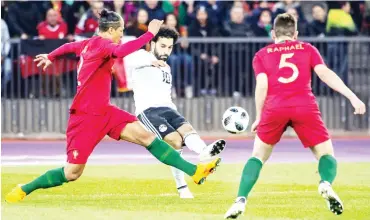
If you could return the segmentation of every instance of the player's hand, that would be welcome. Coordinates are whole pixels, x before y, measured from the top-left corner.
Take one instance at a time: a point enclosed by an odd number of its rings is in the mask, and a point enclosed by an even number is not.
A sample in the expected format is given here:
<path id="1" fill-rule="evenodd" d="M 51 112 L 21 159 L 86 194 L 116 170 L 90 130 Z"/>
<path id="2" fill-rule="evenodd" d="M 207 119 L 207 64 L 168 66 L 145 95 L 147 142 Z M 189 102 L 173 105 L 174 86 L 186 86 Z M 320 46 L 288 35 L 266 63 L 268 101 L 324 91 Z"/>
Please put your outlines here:
<path id="1" fill-rule="evenodd" d="M 256 119 L 254 123 L 253 123 L 251 127 L 251 131 L 252 133 L 256 133 L 258 125 L 259 125 L 260 119 Z"/>
<path id="2" fill-rule="evenodd" d="M 40 54 L 36 56 L 36 59 L 34 59 L 34 62 L 38 63 L 37 66 L 38 67 L 42 67 L 43 65 L 43 70 L 45 71 L 47 67 L 51 65 L 53 63 L 48 59 L 47 55 L 49 54 Z"/>
<path id="3" fill-rule="evenodd" d="M 154 19 L 149 23 L 148 27 L 148 31 L 152 33 L 154 35 L 156 35 L 158 32 L 160 28 L 163 23 L 163 20 L 160 20 Z"/>
<path id="4" fill-rule="evenodd" d="M 155 67 L 163 67 L 167 66 L 167 63 L 162 60 L 155 60 L 157 61 L 153 61 L 151 65 Z"/>
<path id="5" fill-rule="evenodd" d="M 358 115 L 356 114 L 361 114 L 361 115 L 365 113 L 366 111 L 366 107 L 364 103 L 357 97 L 355 97 L 350 100 L 350 101 L 355 110 L 354 113 L 354 114 Z"/>

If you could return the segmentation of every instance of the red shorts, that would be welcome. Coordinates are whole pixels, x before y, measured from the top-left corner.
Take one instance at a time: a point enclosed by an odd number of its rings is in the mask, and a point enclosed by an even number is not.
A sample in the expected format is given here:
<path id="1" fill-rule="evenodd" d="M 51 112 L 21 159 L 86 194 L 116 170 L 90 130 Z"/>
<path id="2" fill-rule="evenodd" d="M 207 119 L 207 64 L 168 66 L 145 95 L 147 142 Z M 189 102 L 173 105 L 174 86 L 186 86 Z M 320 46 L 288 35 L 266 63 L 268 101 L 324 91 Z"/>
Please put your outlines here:
<path id="1" fill-rule="evenodd" d="M 110 106 L 108 110 L 103 114 L 98 115 L 79 113 L 71 114 L 68 122 L 67 133 L 67 162 L 74 164 L 86 164 L 88 158 L 98 143 L 107 135 L 114 139 L 118 140 L 120 139 L 120 135 L 126 125 L 137 120 L 136 116 L 133 115 L 114 106 Z"/>
<path id="2" fill-rule="evenodd" d="M 264 109 L 261 118 L 260 122 L 257 129 L 257 134 L 260 139 L 267 144 L 275 145 L 280 139 L 285 130 L 290 126 L 294 129 L 305 148 L 306 147 L 312 147 L 316 145 L 326 141 L 330 139 L 328 131 L 325 126 L 322 120 L 320 111 L 317 106 L 312 106 L 308 107 L 290 107 L 282 108 Z"/>

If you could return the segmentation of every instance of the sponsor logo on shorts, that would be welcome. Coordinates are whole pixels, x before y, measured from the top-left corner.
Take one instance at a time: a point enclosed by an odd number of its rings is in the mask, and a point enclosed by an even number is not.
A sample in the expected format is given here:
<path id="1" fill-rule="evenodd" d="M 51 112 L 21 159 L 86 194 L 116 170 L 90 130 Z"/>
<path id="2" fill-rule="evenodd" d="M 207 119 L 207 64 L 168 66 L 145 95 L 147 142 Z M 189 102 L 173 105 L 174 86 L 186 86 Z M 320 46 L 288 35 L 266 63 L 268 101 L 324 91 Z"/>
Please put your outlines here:
<path id="1" fill-rule="evenodd" d="M 165 132 L 167 130 L 167 126 L 165 124 L 161 124 L 159 127 L 159 131 L 161 132 Z"/>

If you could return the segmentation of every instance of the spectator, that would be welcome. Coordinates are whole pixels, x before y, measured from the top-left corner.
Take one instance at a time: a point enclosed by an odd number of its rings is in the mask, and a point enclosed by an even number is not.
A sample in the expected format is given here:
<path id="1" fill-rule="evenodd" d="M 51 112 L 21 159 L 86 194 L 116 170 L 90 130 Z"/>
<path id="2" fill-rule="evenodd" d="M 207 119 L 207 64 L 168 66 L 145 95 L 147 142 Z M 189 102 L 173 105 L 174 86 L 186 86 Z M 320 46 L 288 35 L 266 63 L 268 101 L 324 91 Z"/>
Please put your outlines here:
<path id="1" fill-rule="evenodd" d="M 148 12 L 144 9 L 139 9 L 139 10 L 137 13 L 136 18 L 131 26 L 129 26 L 126 30 L 126 35 L 138 37 L 145 33 L 147 31 L 148 17 Z"/>
<path id="2" fill-rule="evenodd" d="M 309 30 L 310 36 L 314 36 L 321 37 L 325 36 L 326 20 L 326 12 L 323 6 L 319 4 L 312 6 L 312 14 L 313 20 L 309 25 Z"/>
<path id="3" fill-rule="evenodd" d="M 259 17 L 259 19 L 257 23 L 252 25 L 253 31 L 255 36 L 262 37 L 266 37 L 270 36 L 270 32 L 272 28 L 271 22 L 272 20 L 272 14 L 270 10 L 268 9 L 263 9 L 260 14 Z"/>
<path id="4" fill-rule="evenodd" d="M 164 0 L 162 4 L 163 11 L 168 15 L 169 14 L 173 14 L 175 15 L 177 20 L 178 20 L 178 24 L 180 28 L 181 29 L 177 29 L 180 31 L 179 34 L 183 30 L 179 30 L 182 29 L 187 23 L 188 18 L 187 13 L 187 7 L 185 3 L 180 0 Z"/>
<path id="5" fill-rule="evenodd" d="M 88 37 L 91 37 L 98 29 L 98 20 L 100 11 L 104 8 L 104 5 L 102 1 L 93 1 L 95 2 L 91 2 L 90 9 L 86 12 L 84 13 L 76 26 L 75 30 L 75 34 L 78 35 L 84 35 Z"/>
<path id="6" fill-rule="evenodd" d="M 11 36 L 19 36 L 23 39 L 26 39 L 30 37 L 37 36 L 37 31 L 36 27 L 41 21 L 41 16 L 39 11 L 36 5 L 29 1 L 24 1 L 20 2 L 16 2 L 9 5 L 8 14 L 8 23 L 12 24 L 9 25 Z"/>
<path id="7" fill-rule="evenodd" d="M 287 12 L 289 8 L 294 8 L 298 9 L 299 7 L 299 16 L 300 16 L 304 15 L 301 12 L 300 5 L 298 1 L 292 0 L 281 0 L 281 1 L 275 4 L 273 8 L 274 17 L 276 17 L 278 14 L 285 13 Z"/>
<path id="8" fill-rule="evenodd" d="M 68 32 L 67 24 L 66 24 L 63 20 L 59 19 L 59 15 L 57 11 L 53 9 L 48 9 L 46 17 L 46 21 L 41 22 L 37 27 L 39 38 L 40 39 L 61 39 L 65 38 Z"/>
<path id="9" fill-rule="evenodd" d="M 224 50 L 225 54 L 226 54 L 224 59 L 225 63 L 225 67 L 228 76 L 224 77 L 223 83 L 226 87 L 224 92 L 228 95 L 232 94 L 235 96 L 240 96 L 245 79 L 245 75 L 247 75 L 248 64 L 251 65 L 251 59 L 248 60 L 247 57 L 251 48 L 247 49 L 251 44 L 249 43 L 240 43 L 237 42 L 233 43 L 228 43 Z M 244 9 L 241 7 L 235 7 L 235 6 L 231 9 L 230 13 L 231 21 L 225 21 L 224 29 L 224 33 L 226 36 L 237 37 L 247 37 L 254 36 L 253 30 L 251 29 L 250 25 L 244 22 Z"/>
<path id="10" fill-rule="evenodd" d="M 287 9 L 287 13 L 288 13 L 294 16 L 297 20 L 297 28 L 300 36 L 309 36 L 309 32 L 308 25 L 305 19 L 302 19 L 302 17 L 300 17 L 298 12 L 296 8 L 295 7 L 291 7 Z"/>
<path id="11" fill-rule="evenodd" d="M 329 36 L 350 36 L 355 35 L 357 34 L 357 30 L 354 22 L 350 14 L 351 7 L 349 2 L 345 2 L 341 4 L 341 8 L 339 9 L 330 9 L 328 14 L 328 18 L 326 27 L 326 31 Z"/>
<path id="12" fill-rule="evenodd" d="M 196 12 L 196 19 L 192 21 L 192 22 L 189 27 L 189 36 L 196 37 L 210 37 L 219 36 L 219 29 L 210 21 L 208 17 L 208 13 L 205 7 L 199 7 Z"/>
<path id="13" fill-rule="evenodd" d="M 149 21 L 153 20 L 154 19 L 164 20 L 166 15 L 163 9 L 162 8 L 162 2 L 160 2 L 157 0 L 145 0 L 142 8 L 145 9 L 148 13 L 149 17 Z"/>
<path id="14" fill-rule="evenodd" d="M 106 4 L 110 6 L 109 7 L 110 9 L 118 13 L 124 19 L 125 25 L 126 26 L 130 26 L 132 21 L 134 21 L 137 13 L 138 8 L 134 1 L 116 0 L 114 0 Z"/>
<path id="15" fill-rule="evenodd" d="M 350 12 L 353 20 L 356 26 L 357 31 L 358 30 L 361 30 L 362 23 L 364 16 L 364 2 L 362 1 L 350 1 Z"/>
<path id="16" fill-rule="evenodd" d="M 356 35 L 357 31 L 356 26 L 350 14 L 351 7 L 349 2 L 341 3 L 341 9 L 330 9 L 328 15 L 326 30 L 328 36 L 349 36 Z M 348 81 L 348 42 L 333 42 L 328 44 L 328 54 L 330 54 L 327 59 L 328 66 L 335 71 L 346 84 Z"/>
<path id="17" fill-rule="evenodd" d="M 231 7 L 230 7 L 231 9 L 235 7 L 240 7 L 242 8 L 244 13 L 250 13 L 251 9 L 250 5 L 245 1 L 241 0 L 233 0 L 235 1 L 231 2 Z"/>
<path id="18" fill-rule="evenodd" d="M 233 37 L 237 37 L 254 36 L 253 32 L 251 29 L 250 25 L 246 24 L 244 21 L 245 16 L 244 15 L 244 9 L 241 7 L 233 7 L 230 11 L 230 16 L 231 20 L 229 21 L 225 21 L 224 24 L 224 35 Z"/>
<path id="19" fill-rule="evenodd" d="M 66 21 L 68 25 L 68 33 L 70 34 L 74 34 L 76 26 L 79 20 L 83 14 L 84 13 L 90 9 L 90 4 L 86 1 L 73 1 L 73 3 L 70 8 L 68 12 L 68 15 Z"/>
<path id="20" fill-rule="evenodd" d="M 188 15 L 192 15 L 194 12 L 195 3 L 194 0 L 184 0 L 184 2 L 187 6 L 187 13 L 189 20 L 191 19 L 191 16 Z M 191 22 L 189 21 L 187 21 L 187 25 L 188 24 Z"/>
<path id="21" fill-rule="evenodd" d="M 42 16 L 46 15 L 48 10 L 50 9 L 54 9 L 58 14 L 58 19 L 63 20 L 67 20 L 70 7 L 67 2 L 59 0 L 49 0 L 51 1 L 46 1 L 42 2 L 40 12 L 42 15 Z M 44 18 L 46 18 L 45 16 Z"/>
<path id="22" fill-rule="evenodd" d="M 262 11 L 267 9 L 268 10 L 269 10 L 269 6 L 267 2 L 263 1 L 258 4 L 257 4 L 256 8 L 254 8 L 250 15 L 246 18 L 246 23 L 253 24 L 257 24 Z"/>
<path id="23" fill-rule="evenodd" d="M 326 33 L 325 29 L 326 27 L 326 19 L 327 15 L 323 5 L 321 4 L 316 4 L 312 6 L 312 15 L 313 19 L 311 23 L 310 23 L 308 27 L 310 36 L 319 37 L 325 37 Z M 319 80 L 317 81 L 313 81 L 315 86 L 313 88 L 314 92 L 316 95 L 320 95 L 327 94 L 327 93 L 329 89 L 323 82 Z M 320 53 L 324 58 L 324 60 L 327 56 L 327 50 L 328 46 L 326 42 L 312 42 L 312 45 L 316 47 L 320 52 Z"/>
<path id="24" fill-rule="evenodd" d="M 6 23 L 2 18 L 1 20 L 1 70 L 1 84 L 2 92 L 3 94 L 5 90 L 4 90 L 8 82 L 10 82 L 12 78 L 12 63 L 11 58 L 8 57 L 10 49 L 10 43 L 8 42 L 10 38 L 8 27 Z"/>
<path id="25" fill-rule="evenodd" d="M 168 59 L 168 63 L 170 66 L 172 71 L 174 86 L 178 91 L 183 88 L 185 88 L 185 94 L 186 98 L 192 98 L 193 96 L 192 78 L 193 68 L 193 61 L 191 56 L 188 51 L 189 44 L 186 39 L 187 36 L 183 34 L 180 44 L 175 44 L 172 55 Z M 179 30 L 179 26 L 177 18 L 174 14 L 168 14 L 165 20 L 165 24 L 169 27 Z M 176 96 L 176 91 L 177 90 L 173 91 L 173 96 L 177 97 Z"/>
<path id="26" fill-rule="evenodd" d="M 200 74 L 200 89 L 200 93 L 203 95 L 209 93 L 213 95 L 216 94 L 216 89 L 217 83 L 216 79 L 218 76 L 218 69 L 219 59 L 216 52 L 217 50 L 217 45 L 215 44 L 211 45 L 202 43 L 203 44 L 196 44 L 193 48 L 192 54 L 194 55 L 195 66 L 198 67 L 195 74 Z M 196 11 L 196 18 L 189 27 L 189 36 L 194 37 L 211 37 L 220 36 L 220 32 L 216 26 L 209 21 L 207 11 L 205 7 L 199 7 Z"/>
<path id="27" fill-rule="evenodd" d="M 205 7 L 205 8 L 207 11 L 210 22 L 215 25 L 222 25 L 223 18 L 224 20 L 226 16 L 226 11 L 225 2 L 221 1 L 213 0 L 209 0 L 207 1 L 199 1 L 197 7 Z"/>

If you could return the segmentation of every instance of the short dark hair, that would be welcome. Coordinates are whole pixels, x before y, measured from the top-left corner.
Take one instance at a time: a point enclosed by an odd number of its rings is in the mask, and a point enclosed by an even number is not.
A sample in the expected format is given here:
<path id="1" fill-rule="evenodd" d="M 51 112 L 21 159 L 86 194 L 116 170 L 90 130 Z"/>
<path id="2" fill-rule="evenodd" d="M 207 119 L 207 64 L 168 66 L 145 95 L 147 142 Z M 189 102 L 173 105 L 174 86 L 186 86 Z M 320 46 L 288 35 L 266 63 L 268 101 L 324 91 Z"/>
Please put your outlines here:
<path id="1" fill-rule="evenodd" d="M 287 13 L 282 13 L 284 14 L 280 14 L 275 18 L 274 22 L 274 26 L 273 28 L 277 37 L 285 36 L 292 37 L 293 37 L 295 32 L 297 29 L 297 22 L 296 18 L 292 15 Z"/>
<path id="2" fill-rule="evenodd" d="M 153 42 L 157 42 L 159 38 L 172 38 L 174 43 L 174 45 L 177 41 L 179 37 L 179 34 L 176 29 L 168 27 L 169 26 L 162 26 L 159 30 L 157 34 L 152 40 Z"/>
<path id="3" fill-rule="evenodd" d="M 99 31 L 104 32 L 108 31 L 110 27 L 114 28 L 115 29 L 119 28 L 121 25 L 121 16 L 115 12 L 114 11 L 110 11 L 106 9 L 104 9 L 100 12 L 99 25 Z"/>

